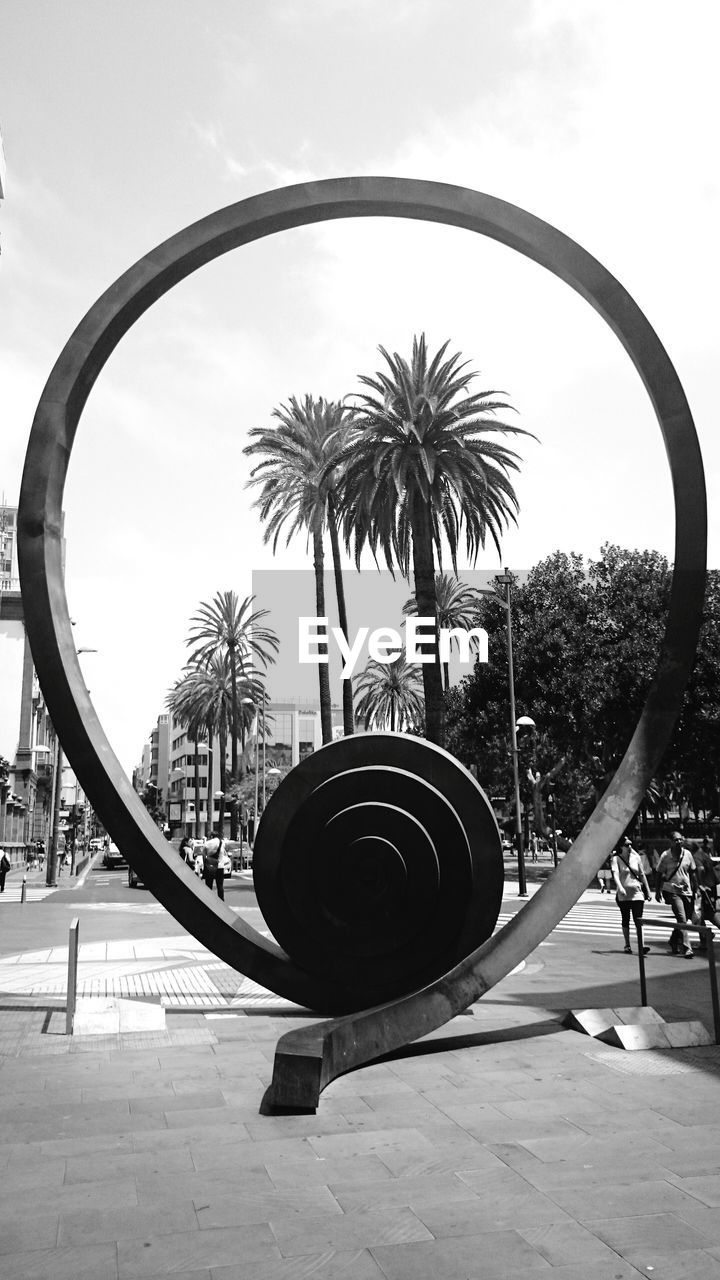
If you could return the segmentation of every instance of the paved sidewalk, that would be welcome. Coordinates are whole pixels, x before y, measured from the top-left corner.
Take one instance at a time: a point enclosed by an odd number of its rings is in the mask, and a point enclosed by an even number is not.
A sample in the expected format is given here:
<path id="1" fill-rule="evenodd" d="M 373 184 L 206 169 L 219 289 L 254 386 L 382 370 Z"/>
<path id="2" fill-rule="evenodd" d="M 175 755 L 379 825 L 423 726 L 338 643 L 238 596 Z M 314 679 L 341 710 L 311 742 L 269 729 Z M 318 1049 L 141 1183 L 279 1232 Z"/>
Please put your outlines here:
<path id="1" fill-rule="evenodd" d="M 223 1003 L 203 1010 L 168 1010 L 166 1032 L 66 1038 L 63 994 L 10 992 L 6 985 L 13 958 L 4 955 L 0 991 L 0 1274 L 3 1280 L 132 1279 L 227 1280 L 469 1280 L 534 1275 L 567 1280 L 624 1280 L 641 1275 L 658 1280 L 720 1280 L 720 1048 L 627 1054 L 561 1028 L 561 1017 L 570 1005 L 629 1005 L 637 1002 L 637 959 L 623 956 L 618 929 L 587 938 L 551 938 L 471 1012 L 403 1052 L 335 1081 L 322 1095 L 316 1117 L 265 1117 L 258 1114 L 279 1034 L 309 1019 L 297 1011 L 269 1014 L 215 988 Z M 136 967 L 134 977 L 211 966 L 192 939 L 181 935 L 90 944 L 87 966 Z M 656 953 L 649 968 L 650 1000 L 667 1016 L 703 1018 L 710 1027 L 705 967 Z M 35 953 L 37 969 L 51 986 L 62 947 Z M 26 909 L 41 914 L 50 909 L 47 902 Z M 515 908 L 510 884 L 504 911 Z"/>

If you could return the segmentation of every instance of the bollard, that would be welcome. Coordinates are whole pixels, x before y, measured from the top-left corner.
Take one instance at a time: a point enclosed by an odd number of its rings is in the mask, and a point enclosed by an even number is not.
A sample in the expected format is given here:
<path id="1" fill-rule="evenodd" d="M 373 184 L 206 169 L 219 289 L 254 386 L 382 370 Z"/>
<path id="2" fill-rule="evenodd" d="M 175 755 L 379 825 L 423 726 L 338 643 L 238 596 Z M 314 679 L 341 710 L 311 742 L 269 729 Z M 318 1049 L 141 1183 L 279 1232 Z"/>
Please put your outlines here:
<path id="1" fill-rule="evenodd" d="M 641 1007 L 647 1007 L 647 997 L 645 967 L 645 962 L 643 932 L 642 920 L 636 920 L 635 923 L 637 938 L 639 968 L 640 981 L 641 1003 Z"/>
<path id="2" fill-rule="evenodd" d="M 77 996 L 77 973 L 79 942 L 79 917 L 74 917 L 71 923 L 69 931 L 68 958 L 67 994 L 66 1011 L 66 1035 L 72 1035 Z"/>
<path id="3" fill-rule="evenodd" d="M 23 876 L 21 891 L 21 904 L 25 903 L 27 899 L 27 878 L 25 874 Z"/>
<path id="4" fill-rule="evenodd" d="M 720 1002 L 718 996 L 718 987 L 714 947 L 714 934 L 712 928 L 705 926 L 704 931 L 707 948 L 709 975 L 713 1016 L 715 1039 L 716 1044 L 720 1044 Z"/>

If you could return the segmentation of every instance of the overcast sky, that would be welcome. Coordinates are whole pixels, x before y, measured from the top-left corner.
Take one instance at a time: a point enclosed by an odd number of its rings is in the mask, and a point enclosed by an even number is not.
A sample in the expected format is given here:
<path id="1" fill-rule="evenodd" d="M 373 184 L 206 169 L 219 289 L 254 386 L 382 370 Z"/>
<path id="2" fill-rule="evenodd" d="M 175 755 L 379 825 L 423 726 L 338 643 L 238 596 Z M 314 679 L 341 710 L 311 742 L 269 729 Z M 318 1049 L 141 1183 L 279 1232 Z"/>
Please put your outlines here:
<path id="1" fill-rule="evenodd" d="M 381 174 L 441 180 L 482 190 L 522 206 L 575 238 L 621 280 L 652 322 L 679 373 L 696 419 L 710 491 L 710 565 L 720 565 L 718 391 L 718 79 L 715 5 L 693 0 L 338 0 L 84 0 L 4 0 L 0 10 L 0 116 L 7 166 L 7 197 L 0 213 L 1 494 L 16 503 L 30 422 L 47 375 L 70 333 L 103 289 L 153 246 L 208 212 L 268 189 L 303 180 L 357 174 Z M 377 344 L 409 354 L 413 333 L 425 330 L 433 347 L 449 338 L 478 372 L 477 388 L 504 388 L 524 425 L 540 439 L 523 443 L 519 525 L 503 542 L 503 562 L 523 569 L 557 548 L 595 556 L 605 541 L 672 554 L 674 527 L 667 462 L 650 404 L 627 357 L 599 317 L 566 286 L 511 251 L 460 230 L 390 220 L 358 219 L 285 233 L 222 258 L 170 292 L 126 336 L 98 381 L 80 425 L 66 489 L 67 590 L 78 646 L 98 649 L 82 661 L 94 702 L 122 764 L 130 771 L 182 665 L 190 615 L 219 590 L 251 591 L 251 572 L 275 565 L 245 488 L 247 430 L 270 423 L 273 406 L 307 392 L 337 399 L 357 388 L 357 374 L 380 368 Z M 282 562 L 285 567 L 308 567 L 304 542 L 298 539 Z M 478 567 L 497 570 L 499 558 L 489 547 Z"/>

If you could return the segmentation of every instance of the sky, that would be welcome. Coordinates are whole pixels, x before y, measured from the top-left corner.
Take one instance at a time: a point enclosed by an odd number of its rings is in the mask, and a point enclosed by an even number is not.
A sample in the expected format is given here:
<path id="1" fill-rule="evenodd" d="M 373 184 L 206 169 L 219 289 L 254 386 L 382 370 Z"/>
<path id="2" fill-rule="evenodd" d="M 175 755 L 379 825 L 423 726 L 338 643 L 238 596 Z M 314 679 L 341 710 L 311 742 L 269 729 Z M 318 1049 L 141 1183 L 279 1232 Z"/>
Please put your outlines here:
<path id="1" fill-rule="evenodd" d="M 720 565 L 718 392 L 718 85 L 715 5 L 694 0 L 416 0 L 82 0 L 4 0 L 0 10 L 0 119 L 7 169 L 7 194 L 0 211 L 0 495 L 16 503 L 30 424 L 46 378 L 72 330 L 107 286 L 152 247 L 215 209 L 270 189 L 318 178 L 376 174 L 437 180 L 489 192 L 551 222 L 597 257 L 635 297 L 667 349 L 690 401 L 704 457 L 710 504 L 709 564 Z M 66 588 L 78 646 L 98 651 L 82 657 L 86 683 L 116 755 L 131 772 L 187 656 L 185 640 L 198 605 L 224 590 L 250 595 L 253 571 L 309 568 L 302 537 L 273 559 L 246 485 L 250 467 L 242 452 L 250 428 L 271 425 L 273 407 L 308 393 L 339 399 L 382 365 L 377 345 L 409 355 L 414 333 L 425 332 L 433 349 L 448 339 L 478 373 L 476 389 L 503 389 L 517 414 L 513 420 L 539 438 L 522 441 L 518 525 L 503 538 L 502 562 L 517 571 L 558 549 L 596 557 L 605 541 L 673 554 L 674 524 L 668 466 L 650 403 L 626 355 L 603 321 L 565 285 L 510 250 L 463 230 L 388 219 L 356 219 L 282 233 L 236 251 L 202 269 L 156 304 L 125 337 L 98 379 L 81 421 L 65 490 Z M 502 565 L 489 545 L 476 566 L 492 575 Z"/>

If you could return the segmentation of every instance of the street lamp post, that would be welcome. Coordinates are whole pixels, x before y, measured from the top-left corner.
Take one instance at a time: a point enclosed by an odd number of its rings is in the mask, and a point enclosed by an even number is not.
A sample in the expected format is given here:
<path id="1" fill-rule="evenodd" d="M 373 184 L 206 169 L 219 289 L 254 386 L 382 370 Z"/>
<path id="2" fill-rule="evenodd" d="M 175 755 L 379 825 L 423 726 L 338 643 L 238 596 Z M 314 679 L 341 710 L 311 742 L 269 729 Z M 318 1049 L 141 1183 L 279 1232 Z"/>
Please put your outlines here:
<path id="1" fill-rule="evenodd" d="M 265 733 L 265 695 L 263 690 L 261 699 L 257 702 L 250 698 L 242 699 L 243 704 L 255 706 L 256 716 L 255 753 L 255 779 L 254 802 L 254 829 L 257 830 L 258 819 L 259 791 L 260 743 L 261 724 L 262 726 L 263 752 L 263 791 L 262 796 L 264 809 L 266 796 L 265 783 L 265 762 L 266 756 Z"/>
<path id="2" fill-rule="evenodd" d="M 181 838 L 185 838 L 186 830 L 188 826 L 192 827 L 190 820 L 186 769 L 184 765 L 180 773 L 179 783 L 180 789 L 181 821 Z"/>
<path id="3" fill-rule="evenodd" d="M 219 789 L 213 793 L 213 802 L 211 818 L 209 825 L 210 830 L 209 834 L 211 838 L 215 830 L 214 807 L 214 801 L 218 799 L 218 805 L 219 815 L 217 825 L 218 836 L 222 839 L 224 836 L 224 806 L 225 794 L 223 790 Z"/>
<path id="4" fill-rule="evenodd" d="M 266 806 L 266 736 L 265 713 L 265 699 L 263 693 L 262 706 L 263 713 L 262 718 L 262 775 L 263 779 L 262 788 L 262 797 L 263 813 Z"/>
<path id="5" fill-rule="evenodd" d="M 62 794 L 62 775 L 64 767 L 63 763 L 64 755 L 60 740 L 56 733 L 56 746 L 54 788 L 52 807 L 52 831 L 47 860 L 46 883 L 47 887 L 57 887 L 58 855 L 59 824 Z M 82 647 L 76 650 L 77 656 L 88 653 L 98 653 L 97 649 L 89 647 Z"/>
<path id="6" fill-rule="evenodd" d="M 63 750 L 59 739 L 56 735 L 56 751 L 54 777 L 54 790 L 52 808 L 52 830 L 47 860 L 46 881 L 46 887 L 57 887 L 58 847 L 62 784 Z"/>
<path id="7" fill-rule="evenodd" d="M 523 715 L 518 718 L 516 725 L 516 732 L 521 729 L 530 728 L 533 734 L 533 752 L 531 773 L 534 779 L 535 774 L 536 764 L 537 728 L 535 722 L 530 716 Z M 525 803 L 524 808 L 525 823 L 524 824 L 524 836 L 525 848 L 527 849 L 530 839 L 530 805 Z"/>
<path id="8" fill-rule="evenodd" d="M 518 857 L 518 892 L 521 897 L 527 896 L 521 811 L 515 705 L 515 694 L 512 637 L 511 603 L 510 592 L 513 579 L 506 567 L 503 574 L 496 575 L 495 582 L 498 586 L 504 588 L 504 595 L 500 598 L 495 590 L 479 588 L 479 593 L 497 600 L 501 599 L 505 606 L 506 614 L 508 660 L 508 675 L 510 714 L 510 734 L 514 792 L 515 826 L 515 834 Z"/>
<path id="9" fill-rule="evenodd" d="M 554 793 L 548 793 L 547 800 L 548 810 L 548 814 L 551 823 L 552 843 L 552 849 L 554 866 L 557 867 L 558 863 L 558 851 L 556 823 L 555 804 Z"/>
<path id="10" fill-rule="evenodd" d="M 157 810 L 160 806 L 160 799 L 162 792 L 158 785 L 150 780 L 145 784 L 146 790 L 152 790 L 155 796 L 154 803 L 155 815 L 153 819 L 157 826 Z"/>

